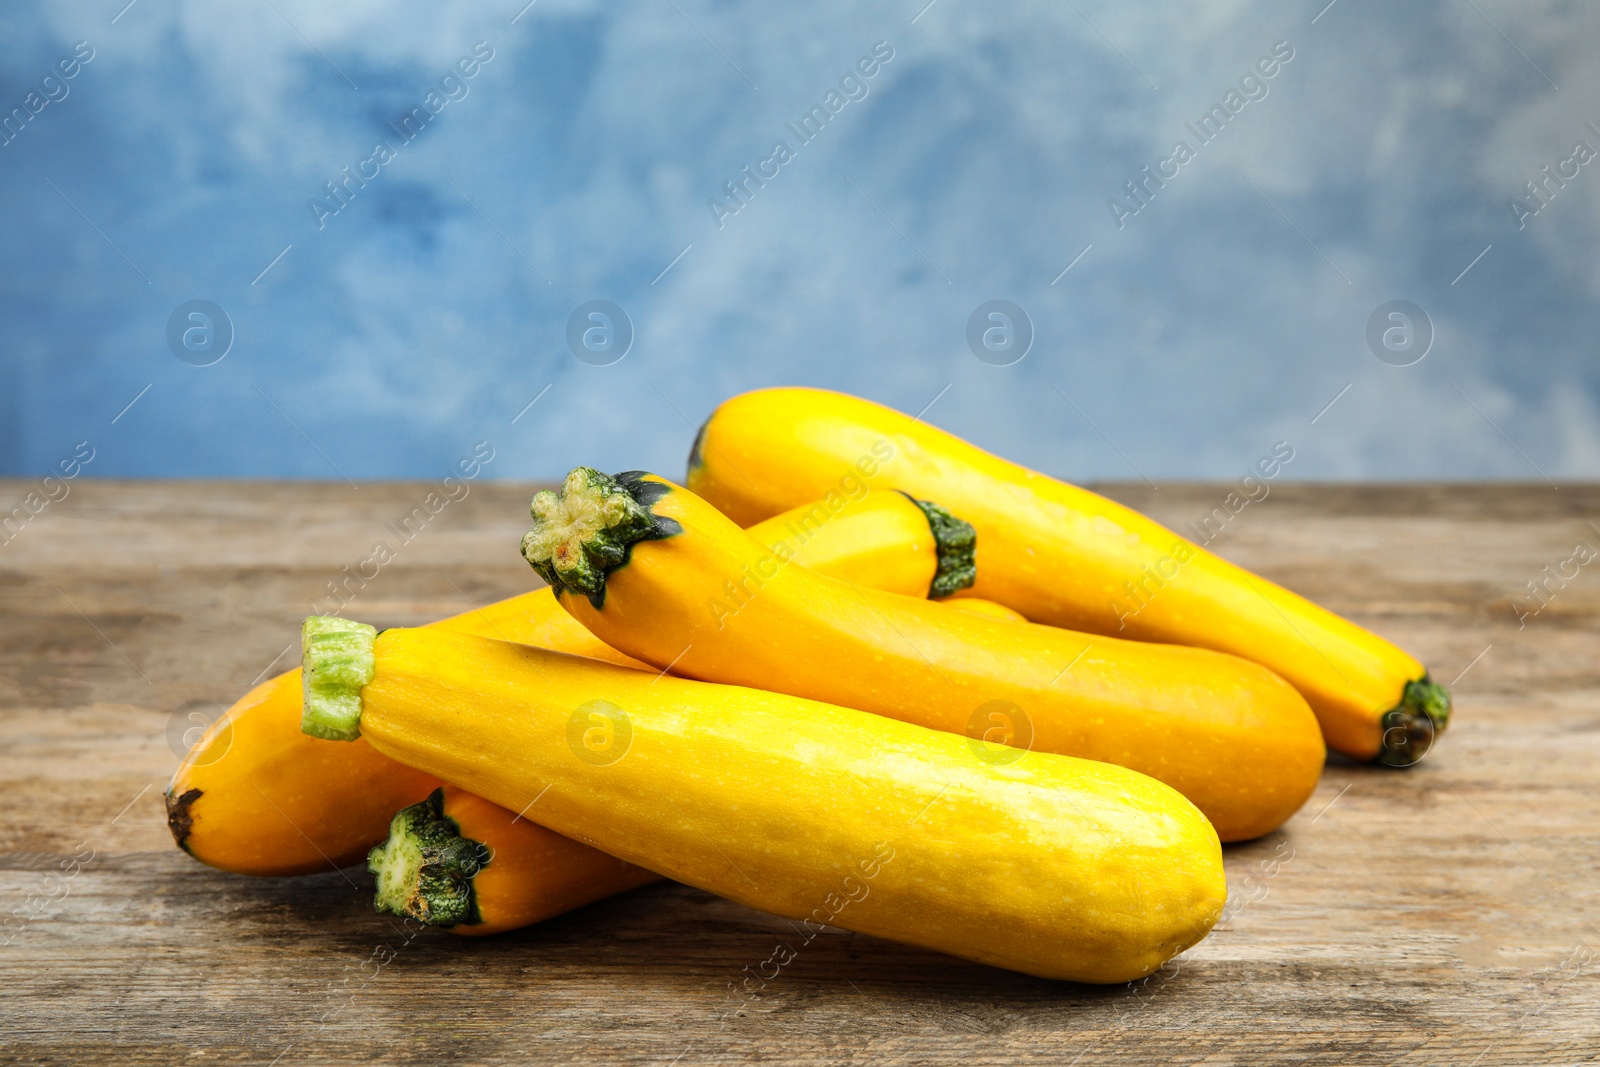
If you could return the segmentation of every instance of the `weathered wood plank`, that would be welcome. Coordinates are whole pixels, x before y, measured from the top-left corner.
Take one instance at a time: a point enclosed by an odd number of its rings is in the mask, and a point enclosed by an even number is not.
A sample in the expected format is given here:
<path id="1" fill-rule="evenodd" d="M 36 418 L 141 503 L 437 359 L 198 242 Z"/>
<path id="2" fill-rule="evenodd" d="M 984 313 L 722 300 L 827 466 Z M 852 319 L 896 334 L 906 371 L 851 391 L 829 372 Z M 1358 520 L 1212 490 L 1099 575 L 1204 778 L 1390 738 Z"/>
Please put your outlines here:
<path id="1" fill-rule="evenodd" d="M 427 485 L 81 483 L 0 548 L 0 776 L 12 815 L 0 825 L 0 911 L 40 907 L 0 950 L 0 979 L 9 995 L 0 1058 L 11 1062 L 224 1063 L 565 1063 L 583 1056 L 623 1063 L 1109 1063 L 1506 1064 L 1585 1062 L 1600 1048 L 1600 668 L 1594 654 L 1600 591 L 1587 567 L 1520 626 L 1512 601 L 1580 541 L 1600 546 L 1600 489 L 1538 486 L 1282 487 L 1230 518 L 1212 547 L 1402 642 L 1455 684 L 1458 721 L 1439 749 L 1407 773 L 1334 763 L 1308 807 L 1272 838 L 1227 850 L 1236 903 L 1216 932 L 1169 971 L 1139 986 L 1094 989 L 1044 982 L 838 931 L 819 936 L 754 997 L 738 990 L 747 971 L 797 935 L 788 924 L 680 886 L 649 887 L 514 935 L 472 942 L 429 931 L 414 938 L 372 911 L 362 874 L 260 882 L 203 869 L 170 845 L 158 797 L 178 758 L 167 738 L 174 712 L 200 701 L 225 706 L 265 670 L 284 670 L 295 628 L 344 565 L 361 561 L 426 494 Z M 413 624 L 524 590 L 535 582 L 516 553 L 530 488 L 483 484 L 433 518 L 361 592 L 351 613 L 380 625 Z M 1227 486 L 1134 486 L 1108 490 L 1176 527 L 1210 513 Z M 0 481 L 0 500 L 22 497 L 25 483 Z"/>

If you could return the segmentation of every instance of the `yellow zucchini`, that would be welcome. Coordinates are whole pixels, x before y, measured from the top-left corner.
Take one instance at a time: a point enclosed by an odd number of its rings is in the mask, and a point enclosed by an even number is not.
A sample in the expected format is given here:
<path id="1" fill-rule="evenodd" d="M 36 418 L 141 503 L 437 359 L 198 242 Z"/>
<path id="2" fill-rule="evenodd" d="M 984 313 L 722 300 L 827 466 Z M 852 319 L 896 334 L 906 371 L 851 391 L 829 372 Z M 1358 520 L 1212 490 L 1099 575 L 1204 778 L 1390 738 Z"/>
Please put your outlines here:
<path id="1" fill-rule="evenodd" d="M 953 597 L 941 602 L 950 610 L 959 611 L 988 618 L 1016 622 L 1028 622 L 1027 618 L 1019 612 L 996 602 L 974 597 Z"/>
<path id="2" fill-rule="evenodd" d="M 1237 657 L 1195 648 L 1135 642 L 968 614 L 930 601 L 866 589 L 794 565 L 696 496 L 655 476 L 634 472 L 614 477 L 577 467 L 557 492 L 545 491 L 533 498 L 533 527 L 523 540 L 522 552 L 573 617 L 615 649 L 690 678 L 770 689 L 1017 746 L 1115 763 L 1152 775 L 1183 793 L 1210 818 L 1224 841 L 1267 834 L 1295 812 L 1316 787 L 1326 754 L 1316 720 L 1299 693 L 1265 668 Z M 989 755 L 997 760 L 1022 755 L 1012 749 Z"/>
<path id="3" fill-rule="evenodd" d="M 804 504 L 759 523 L 749 531 L 772 549 L 792 554 L 794 562 L 809 569 L 864 586 L 917 597 L 944 598 L 971 587 L 975 579 L 975 533 L 972 527 L 936 503 L 915 499 L 904 493 L 855 486 L 832 491 L 811 504 Z"/>
<path id="4" fill-rule="evenodd" d="M 479 936 L 508 931 L 543 920 L 625 890 L 659 880 L 659 876 L 559 834 L 463 789 L 447 785 L 394 815 L 388 837 L 368 855 L 368 868 L 377 878 L 376 906 L 379 911 L 402 915 L 464 935 Z"/>
<path id="5" fill-rule="evenodd" d="M 441 783 L 431 777 L 393 763 L 363 743 L 339 746 L 317 745 L 300 731 L 302 677 L 298 669 L 259 683 L 208 730 L 179 767 L 167 792 L 168 823 L 176 842 L 199 861 L 224 870 L 253 875 L 291 875 L 344 867 L 360 862 L 373 842 L 380 839 L 397 809 L 420 801 Z M 893 490 L 870 491 L 854 483 L 752 528 L 751 534 L 794 554 L 797 563 L 858 582 L 915 595 L 953 591 L 972 581 L 972 529 L 934 505 L 920 504 Z M 640 668 L 646 666 L 608 647 L 559 608 L 548 589 L 540 589 L 433 623 L 443 629 L 529 644 Z"/>
<path id="6" fill-rule="evenodd" d="M 1108 983 L 1137 979 L 1202 938 L 1219 916 L 1226 895 L 1220 847 L 1211 825 L 1182 795 L 1145 776 L 1112 765 L 1038 753 L 1004 765 L 977 758 L 962 737 L 781 694 L 651 675 L 581 658 L 430 628 L 374 631 L 340 619 L 315 616 L 306 622 L 303 644 L 312 722 L 339 720 L 355 702 L 360 735 L 378 751 L 517 812 L 532 804 L 541 824 L 643 868 L 774 914 L 883 937 L 1049 978 Z M 601 741 L 589 742 L 597 715 L 607 726 Z"/>
<path id="7" fill-rule="evenodd" d="M 1449 723 L 1450 698 L 1416 659 L 1384 639 L 1255 574 L 1222 559 L 1125 506 L 1001 459 L 919 420 L 858 398 L 815 389 L 783 388 L 746 393 L 722 404 L 701 429 L 691 456 L 686 485 L 742 525 L 753 523 L 835 486 L 840 480 L 936 496 L 975 526 L 979 537 L 978 578 L 971 595 L 998 601 L 1041 623 L 1097 633 L 1213 649 L 1261 662 L 1296 686 L 1314 708 L 1329 746 L 1354 757 L 1403 766 L 1414 764 Z"/>

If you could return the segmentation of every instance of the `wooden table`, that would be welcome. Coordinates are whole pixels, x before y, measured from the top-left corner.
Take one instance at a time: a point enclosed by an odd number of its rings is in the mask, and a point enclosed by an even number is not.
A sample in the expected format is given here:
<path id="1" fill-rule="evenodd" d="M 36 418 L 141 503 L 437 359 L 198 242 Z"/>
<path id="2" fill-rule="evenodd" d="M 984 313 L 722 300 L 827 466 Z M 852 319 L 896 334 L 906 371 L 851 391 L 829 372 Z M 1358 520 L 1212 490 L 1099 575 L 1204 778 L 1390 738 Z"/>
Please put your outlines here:
<path id="1" fill-rule="evenodd" d="M 396 923 L 372 912 L 366 875 L 355 871 L 288 880 L 254 880 L 205 869 L 172 846 L 160 795 L 179 758 L 170 741 L 191 709 L 226 706 L 267 670 L 285 670 L 297 625 L 342 565 L 356 563 L 428 490 L 422 485 L 78 482 L 0 548 L 0 783 L 7 798 L 0 880 L 2 912 L 39 910 L 0 947 L 0 1060 L 115 1064 L 553 1062 L 1041 1063 L 1571 1064 L 1600 1055 L 1600 665 L 1596 658 L 1596 581 L 1588 566 L 1520 626 L 1512 599 L 1582 542 L 1600 548 L 1600 488 L 1279 486 L 1234 519 L 1216 548 L 1401 642 L 1455 687 L 1458 720 L 1435 752 L 1409 771 L 1331 764 L 1318 793 L 1280 834 L 1227 851 L 1235 905 L 1209 938 L 1145 985 L 1091 988 L 1042 981 L 838 931 L 817 938 L 753 1001 L 734 993 L 739 977 L 794 934 L 787 923 L 681 886 L 651 886 L 519 933 L 474 942 L 431 931 L 407 941 Z M 533 579 L 517 554 L 530 488 L 482 484 L 448 507 L 369 584 L 351 614 L 379 625 L 412 625 L 527 589 Z M 1227 487 L 1106 487 L 1173 526 L 1207 513 Z M 30 484 L 0 480 L 0 506 L 22 501 Z"/>

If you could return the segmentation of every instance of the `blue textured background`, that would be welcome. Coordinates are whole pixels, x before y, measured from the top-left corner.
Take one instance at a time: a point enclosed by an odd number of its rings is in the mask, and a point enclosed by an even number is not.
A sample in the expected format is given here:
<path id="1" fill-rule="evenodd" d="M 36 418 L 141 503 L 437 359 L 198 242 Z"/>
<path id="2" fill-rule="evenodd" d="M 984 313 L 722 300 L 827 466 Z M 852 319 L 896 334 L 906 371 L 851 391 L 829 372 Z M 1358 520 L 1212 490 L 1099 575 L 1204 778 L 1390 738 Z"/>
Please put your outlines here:
<path id="1" fill-rule="evenodd" d="M 1235 478 L 1282 439 L 1296 449 L 1287 478 L 1592 477 L 1600 473 L 1594 295 L 1600 276 L 1600 162 L 1584 167 L 1521 225 L 1507 202 L 1583 142 L 1600 150 L 1600 11 L 1589 5 L 1521 0 L 1151 3 L 828 2 L 786 6 L 678 0 L 469 4 L 54 0 L 11 4 L 0 18 L 0 110 L 27 109 L 29 92 L 67 94 L 14 123 L 0 152 L 4 285 L 0 298 L 0 474 L 37 475 L 91 441 L 90 476 L 436 477 L 485 439 L 497 450 L 488 477 L 553 477 L 577 462 L 680 474 L 693 427 L 727 394 L 767 384 L 808 383 L 862 393 L 927 418 L 1037 467 L 1069 478 Z M 1225 128 L 1119 229 L 1107 201 L 1170 147 L 1280 40 L 1295 54 Z M 480 41 L 494 57 L 339 213 L 320 220 L 308 204 L 353 166 Z M 964 340 L 968 314 L 992 297 L 1022 305 L 1037 335 L 1028 357 L 1008 368 L 980 363 Z M 1364 339 L 1370 313 L 1395 297 L 1421 304 L 1437 333 L 1426 359 L 1403 369 L 1378 361 Z M 597 297 L 626 308 L 637 336 L 625 360 L 602 368 L 578 361 L 565 342 L 568 314 Z M 168 316 L 191 298 L 222 306 L 237 334 L 228 356 L 209 368 L 186 365 L 168 349 Z M 894 56 L 808 145 L 786 130 L 879 42 Z M 796 156 L 721 227 L 708 203 L 782 139 Z M 94 57 L 66 83 L 41 82 L 82 40 Z"/>

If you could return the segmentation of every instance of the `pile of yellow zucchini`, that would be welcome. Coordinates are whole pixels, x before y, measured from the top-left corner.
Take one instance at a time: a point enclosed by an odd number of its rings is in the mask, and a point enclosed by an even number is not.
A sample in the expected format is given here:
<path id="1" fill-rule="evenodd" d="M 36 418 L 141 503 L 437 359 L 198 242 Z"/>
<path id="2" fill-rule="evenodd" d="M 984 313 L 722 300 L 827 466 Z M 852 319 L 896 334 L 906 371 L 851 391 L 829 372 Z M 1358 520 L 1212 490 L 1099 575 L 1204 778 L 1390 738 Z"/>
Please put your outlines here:
<path id="1" fill-rule="evenodd" d="M 1226 895 L 1220 842 L 1254 839 L 1282 825 L 1314 791 L 1328 748 L 1395 767 L 1415 764 L 1449 722 L 1450 698 L 1415 659 L 1386 641 L 1105 498 L 1019 467 L 900 413 L 838 393 L 788 387 L 739 395 L 720 406 L 696 436 L 684 485 L 641 472 L 570 471 L 559 490 L 537 493 L 521 554 L 550 586 L 420 628 L 383 630 L 329 615 L 305 620 L 301 667 L 247 693 L 187 755 L 166 796 L 176 842 L 204 864 L 249 875 L 296 875 L 366 862 L 376 879 L 376 907 L 468 935 L 512 930 L 664 876 L 809 925 L 859 931 L 1045 977 L 1104 983 L 1136 980 L 1203 938 L 1220 916 Z"/>

